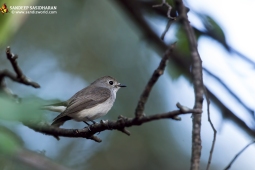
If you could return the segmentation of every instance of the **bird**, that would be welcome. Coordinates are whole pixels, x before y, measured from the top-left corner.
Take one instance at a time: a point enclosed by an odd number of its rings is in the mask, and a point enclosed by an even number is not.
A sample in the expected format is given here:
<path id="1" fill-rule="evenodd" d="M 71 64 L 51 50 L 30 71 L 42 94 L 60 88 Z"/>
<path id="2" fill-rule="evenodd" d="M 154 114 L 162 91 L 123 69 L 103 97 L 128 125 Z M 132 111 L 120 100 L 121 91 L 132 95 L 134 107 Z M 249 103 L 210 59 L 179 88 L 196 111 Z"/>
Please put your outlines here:
<path id="1" fill-rule="evenodd" d="M 110 76 L 105 76 L 100 78 L 99 78 L 92 83 L 88 86 L 79 91 L 75 94 L 67 101 L 54 104 L 48 105 L 43 108 L 44 109 L 57 112 L 62 112 L 58 116 L 53 119 L 53 123 L 51 125 L 55 127 L 59 127 L 63 125 L 67 121 L 72 119 L 76 121 L 82 121 L 87 124 L 89 129 L 90 124 L 88 122 L 96 123 L 94 120 L 99 118 L 107 114 L 112 107 L 115 101 L 117 91 L 122 88 L 127 86 L 120 83 L 114 78 Z"/>

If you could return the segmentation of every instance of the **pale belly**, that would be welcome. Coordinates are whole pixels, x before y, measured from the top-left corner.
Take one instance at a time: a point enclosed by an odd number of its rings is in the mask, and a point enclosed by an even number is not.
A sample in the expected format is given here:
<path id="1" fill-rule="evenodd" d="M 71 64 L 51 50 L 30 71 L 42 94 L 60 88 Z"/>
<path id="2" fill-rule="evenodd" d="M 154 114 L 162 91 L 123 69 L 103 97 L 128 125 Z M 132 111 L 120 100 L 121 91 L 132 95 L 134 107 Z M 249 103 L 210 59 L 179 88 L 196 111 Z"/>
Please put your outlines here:
<path id="1" fill-rule="evenodd" d="M 85 121 L 94 120 L 103 116 L 107 114 L 110 109 L 112 108 L 114 101 L 111 102 L 107 101 L 106 102 L 98 105 L 94 107 L 89 109 L 85 109 L 81 111 L 71 115 L 68 116 L 72 117 L 74 120 L 79 121 Z"/>

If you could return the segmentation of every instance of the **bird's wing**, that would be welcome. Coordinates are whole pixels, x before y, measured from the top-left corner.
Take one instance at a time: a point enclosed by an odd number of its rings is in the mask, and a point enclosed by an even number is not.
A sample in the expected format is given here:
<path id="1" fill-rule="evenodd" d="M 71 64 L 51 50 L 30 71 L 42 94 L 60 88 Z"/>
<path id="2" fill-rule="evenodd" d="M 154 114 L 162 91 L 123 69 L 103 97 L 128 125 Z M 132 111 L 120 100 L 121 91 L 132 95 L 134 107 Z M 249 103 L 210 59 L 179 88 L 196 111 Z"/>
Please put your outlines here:
<path id="1" fill-rule="evenodd" d="M 89 87 L 91 88 L 86 88 L 76 93 L 68 102 L 68 104 L 66 110 L 56 117 L 54 120 L 56 120 L 64 116 L 66 116 L 70 115 L 74 113 L 80 112 L 82 110 L 91 108 L 105 101 L 110 97 L 111 93 L 111 92 L 109 89 L 101 87 Z"/>

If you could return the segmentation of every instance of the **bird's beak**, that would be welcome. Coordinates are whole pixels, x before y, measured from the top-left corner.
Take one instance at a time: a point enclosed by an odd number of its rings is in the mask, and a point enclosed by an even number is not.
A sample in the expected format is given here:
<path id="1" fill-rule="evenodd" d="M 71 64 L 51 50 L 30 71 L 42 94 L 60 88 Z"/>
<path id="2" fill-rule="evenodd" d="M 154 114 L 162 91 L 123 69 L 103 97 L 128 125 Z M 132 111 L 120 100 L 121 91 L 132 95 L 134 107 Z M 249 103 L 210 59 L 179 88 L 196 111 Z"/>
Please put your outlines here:
<path id="1" fill-rule="evenodd" d="M 127 87 L 127 86 L 122 84 L 118 84 L 118 87 Z"/>

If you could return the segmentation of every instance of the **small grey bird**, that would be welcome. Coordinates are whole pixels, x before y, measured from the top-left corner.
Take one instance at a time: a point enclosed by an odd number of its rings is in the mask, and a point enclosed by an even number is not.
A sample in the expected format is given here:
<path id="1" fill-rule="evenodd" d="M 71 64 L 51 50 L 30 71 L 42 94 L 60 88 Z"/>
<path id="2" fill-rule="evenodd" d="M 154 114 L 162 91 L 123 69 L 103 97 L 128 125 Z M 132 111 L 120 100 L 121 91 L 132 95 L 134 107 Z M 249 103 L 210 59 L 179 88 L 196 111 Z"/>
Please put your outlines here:
<path id="1" fill-rule="evenodd" d="M 112 77 L 108 76 L 104 76 L 96 80 L 92 84 L 85 88 L 79 91 L 67 101 L 51 105 L 46 106 L 43 108 L 52 111 L 61 112 L 61 114 L 57 116 L 52 124 L 52 126 L 58 127 L 64 124 L 64 122 L 73 119 L 77 121 L 82 121 L 90 126 L 86 121 L 90 121 L 95 124 L 94 120 L 107 114 L 112 107 L 115 101 L 117 91 L 122 87 L 127 87 L 119 83 Z"/>

